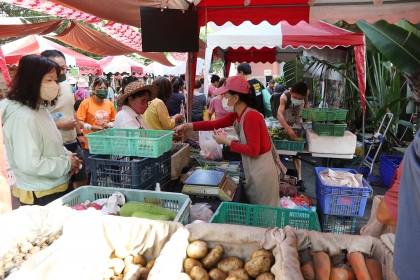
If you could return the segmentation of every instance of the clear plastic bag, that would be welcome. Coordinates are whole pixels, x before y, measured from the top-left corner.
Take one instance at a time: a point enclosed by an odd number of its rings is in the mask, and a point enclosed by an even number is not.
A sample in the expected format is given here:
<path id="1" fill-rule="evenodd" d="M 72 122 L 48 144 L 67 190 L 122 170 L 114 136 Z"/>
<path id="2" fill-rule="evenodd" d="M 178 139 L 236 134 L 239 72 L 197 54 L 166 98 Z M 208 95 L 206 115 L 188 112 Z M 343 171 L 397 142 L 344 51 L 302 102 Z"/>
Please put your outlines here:
<path id="1" fill-rule="evenodd" d="M 210 222 L 210 221 L 213 216 L 213 211 L 209 210 L 211 209 L 211 205 L 207 203 L 196 203 L 190 207 L 191 213 L 191 221 L 200 220 L 206 222 Z"/>
<path id="2" fill-rule="evenodd" d="M 221 144 L 220 146 L 213 138 L 213 131 L 200 131 L 199 136 L 199 141 L 201 150 L 199 154 L 209 160 L 221 160 L 223 157 Z"/>
<path id="3" fill-rule="evenodd" d="M 280 182 L 279 189 L 279 193 L 280 197 L 289 196 L 289 197 L 293 197 L 295 193 L 299 192 L 298 191 L 296 187 L 286 182 Z"/>

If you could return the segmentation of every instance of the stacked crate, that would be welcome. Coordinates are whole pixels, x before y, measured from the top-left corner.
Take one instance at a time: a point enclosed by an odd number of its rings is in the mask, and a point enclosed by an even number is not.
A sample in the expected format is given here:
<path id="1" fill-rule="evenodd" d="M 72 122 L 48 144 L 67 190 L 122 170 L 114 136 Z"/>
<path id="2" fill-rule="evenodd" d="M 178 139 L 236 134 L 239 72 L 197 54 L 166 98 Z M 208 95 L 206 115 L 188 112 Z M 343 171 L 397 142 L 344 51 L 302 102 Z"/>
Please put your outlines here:
<path id="1" fill-rule="evenodd" d="M 363 187 L 328 186 L 324 184 L 319 173 L 326 169 L 326 167 L 315 167 L 316 181 L 316 192 L 318 201 L 317 206 L 317 211 L 321 226 L 322 232 L 329 232 L 337 234 L 354 234 L 356 225 L 357 217 L 363 217 L 368 197 L 370 197 L 372 193 L 372 187 L 362 178 Z M 333 170 L 337 170 L 349 172 L 356 175 L 358 172 L 352 169 L 330 168 Z"/>
<path id="2" fill-rule="evenodd" d="M 90 161 L 90 168 L 92 175 L 92 185 L 97 186 L 132 189 L 149 190 L 154 190 L 158 182 L 163 190 L 171 179 L 171 159 L 172 139 L 173 131 L 157 130 L 123 129 L 108 129 L 96 132 L 87 135 L 91 154 Z"/>
<path id="3" fill-rule="evenodd" d="M 344 136 L 347 125 L 343 122 L 346 118 L 347 114 L 347 110 L 342 109 L 324 108 L 302 108 L 302 119 L 312 120 L 312 129 L 320 136 Z"/>

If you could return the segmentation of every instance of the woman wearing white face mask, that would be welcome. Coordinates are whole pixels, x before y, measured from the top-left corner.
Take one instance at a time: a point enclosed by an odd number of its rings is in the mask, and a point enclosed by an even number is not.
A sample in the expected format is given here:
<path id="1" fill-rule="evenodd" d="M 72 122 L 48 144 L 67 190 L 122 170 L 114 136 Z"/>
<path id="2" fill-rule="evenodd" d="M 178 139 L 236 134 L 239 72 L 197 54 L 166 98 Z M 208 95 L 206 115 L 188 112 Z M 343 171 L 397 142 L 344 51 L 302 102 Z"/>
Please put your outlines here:
<path id="1" fill-rule="evenodd" d="M 279 190 L 279 181 L 283 177 L 287 170 L 281 163 L 268 133 L 263 117 L 255 108 L 257 108 L 256 100 L 251 97 L 250 92 L 250 87 L 247 81 L 241 76 L 234 76 L 227 79 L 225 85 L 213 91 L 215 95 L 223 94 L 222 104 L 224 109 L 230 113 L 223 117 L 214 121 L 208 121 L 189 123 L 175 128 L 175 133 L 178 135 L 182 134 L 186 129 L 201 130 L 210 130 L 228 127 L 233 125 L 239 137 L 239 142 L 232 141 L 223 135 L 215 135 L 213 136 L 217 143 L 230 146 L 230 151 L 242 154 L 242 161 L 246 178 L 244 182 L 245 191 L 249 202 L 253 204 L 280 207 Z"/>
<path id="2" fill-rule="evenodd" d="M 277 114 L 277 118 L 289 136 L 293 140 L 299 139 L 292 128 L 293 124 L 302 122 L 301 113 L 302 108 L 310 108 L 309 104 L 307 101 L 308 90 L 307 85 L 303 82 L 296 82 L 292 87 L 290 91 L 285 91 L 280 98 L 280 103 Z M 299 181 L 300 189 L 301 191 L 305 191 L 305 187 L 301 177 L 301 160 L 295 156 L 292 161 L 297 172 L 297 177 Z"/>
<path id="3" fill-rule="evenodd" d="M 16 176 L 16 185 L 13 189 L 13 195 L 19 199 L 21 204 L 34 205 L 45 205 L 74 189 L 69 183 L 70 175 L 77 173 L 82 162 L 75 155 L 64 148 L 62 138 L 51 115 L 47 109 L 47 105 L 53 105 L 59 91 L 57 80 L 61 68 L 54 62 L 46 58 L 35 55 L 27 55 L 20 59 L 18 69 L 12 83 L 12 87 L 6 98 L 0 102 L 4 136 L 4 140 L 10 165 Z"/>

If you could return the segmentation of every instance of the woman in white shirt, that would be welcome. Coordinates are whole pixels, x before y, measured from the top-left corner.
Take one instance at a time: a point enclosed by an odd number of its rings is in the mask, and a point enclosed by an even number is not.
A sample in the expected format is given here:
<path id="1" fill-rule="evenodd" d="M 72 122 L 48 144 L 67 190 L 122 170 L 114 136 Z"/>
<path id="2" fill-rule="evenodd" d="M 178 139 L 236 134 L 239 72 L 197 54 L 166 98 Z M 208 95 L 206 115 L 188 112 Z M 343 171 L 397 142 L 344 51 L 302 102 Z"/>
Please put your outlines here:
<path id="1" fill-rule="evenodd" d="M 142 119 L 142 115 L 146 110 L 150 101 L 156 98 L 158 91 L 158 87 L 151 85 L 144 85 L 144 83 L 139 81 L 135 81 L 126 85 L 124 91 L 124 95 L 119 97 L 118 106 L 122 106 L 122 110 L 117 113 L 114 123 L 114 128 L 146 129 L 148 129 L 147 125 Z"/>

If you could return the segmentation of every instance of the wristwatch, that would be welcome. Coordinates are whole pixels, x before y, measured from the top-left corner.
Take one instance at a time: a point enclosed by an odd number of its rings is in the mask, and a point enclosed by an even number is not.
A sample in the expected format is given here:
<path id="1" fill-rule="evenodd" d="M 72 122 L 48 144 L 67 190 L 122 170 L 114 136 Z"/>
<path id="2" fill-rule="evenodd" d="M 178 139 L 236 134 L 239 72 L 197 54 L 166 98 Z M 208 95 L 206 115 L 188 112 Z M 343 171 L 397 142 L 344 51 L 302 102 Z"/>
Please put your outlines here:
<path id="1" fill-rule="evenodd" d="M 78 132 L 77 137 L 84 136 L 84 134 L 83 133 L 79 133 Z"/>

